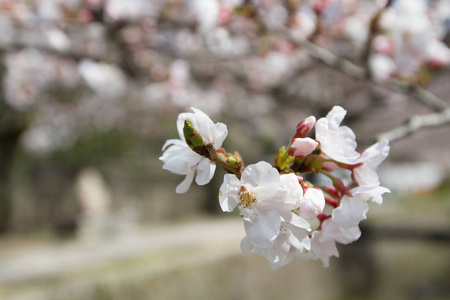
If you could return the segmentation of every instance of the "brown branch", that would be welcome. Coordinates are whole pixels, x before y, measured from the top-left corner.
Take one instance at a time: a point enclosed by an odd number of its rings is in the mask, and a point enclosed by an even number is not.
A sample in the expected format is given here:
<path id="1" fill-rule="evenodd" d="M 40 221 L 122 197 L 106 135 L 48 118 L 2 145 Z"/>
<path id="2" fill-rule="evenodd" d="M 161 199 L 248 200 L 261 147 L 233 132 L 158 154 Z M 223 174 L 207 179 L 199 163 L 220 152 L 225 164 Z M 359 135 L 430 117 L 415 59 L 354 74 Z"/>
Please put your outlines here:
<path id="1" fill-rule="evenodd" d="M 371 75 L 371 71 L 369 67 L 368 69 L 370 55 L 372 50 L 372 45 L 376 35 L 380 32 L 379 23 L 382 15 L 388 7 L 390 7 L 393 1 L 392 0 L 388 0 L 386 4 L 382 8 L 375 12 L 375 13 L 372 17 L 369 26 L 369 34 L 366 42 L 364 48 L 362 55 L 362 59 L 361 59 L 369 75 Z"/>
<path id="2" fill-rule="evenodd" d="M 310 56 L 321 62 L 325 65 L 343 72 L 351 77 L 363 80 L 367 78 L 365 69 L 345 59 L 339 57 L 330 52 L 329 50 L 319 46 L 307 40 L 300 41 L 291 35 L 289 35 L 289 39 L 294 42 L 298 44 L 301 48 L 307 51 Z"/>
<path id="3" fill-rule="evenodd" d="M 286 35 L 290 41 L 294 42 L 309 53 L 309 55 L 327 66 L 340 71 L 351 77 L 362 80 L 366 80 L 373 84 L 385 87 L 394 91 L 409 95 L 417 101 L 427 106 L 431 109 L 437 112 L 443 111 L 450 106 L 444 101 L 430 92 L 417 85 L 407 83 L 395 78 L 385 81 L 379 81 L 368 75 L 366 69 L 351 62 L 346 59 L 337 56 L 328 50 L 313 43 L 307 40 L 299 40 L 289 33 Z"/>
<path id="4" fill-rule="evenodd" d="M 213 146 L 212 144 L 206 144 L 206 149 L 208 152 L 207 158 L 208 158 L 213 162 L 218 164 L 230 173 L 234 174 L 239 179 L 241 179 L 242 171 L 243 173 L 244 165 L 242 159 L 238 153 L 236 151 L 233 156 L 237 156 L 240 160 L 240 162 L 233 165 L 231 165 L 228 163 L 226 158 L 220 155 L 218 155 L 217 151 Z"/>
<path id="5" fill-rule="evenodd" d="M 450 107 L 440 112 L 424 115 L 417 115 L 412 117 L 403 125 L 396 128 L 392 130 L 379 135 L 377 140 L 388 140 L 391 142 L 398 140 L 407 136 L 421 129 L 441 126 L 450 123 Z"/>

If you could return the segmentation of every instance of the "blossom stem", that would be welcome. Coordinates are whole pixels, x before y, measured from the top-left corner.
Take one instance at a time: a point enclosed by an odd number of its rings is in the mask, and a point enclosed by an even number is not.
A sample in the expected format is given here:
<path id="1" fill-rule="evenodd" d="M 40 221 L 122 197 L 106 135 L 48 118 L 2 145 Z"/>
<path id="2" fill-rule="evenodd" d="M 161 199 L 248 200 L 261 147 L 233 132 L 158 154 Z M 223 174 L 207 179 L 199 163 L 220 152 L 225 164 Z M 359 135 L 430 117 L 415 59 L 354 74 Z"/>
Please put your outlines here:
<path id="1" fill-rule="evenodd" d="M 330 216 L 332 215 L 327 215 L 324 213 L 322 213 L 318 215 L 317 218 L 320 222 L 320 224 L 318 228 L 317 229 L 317 230 L 321 230 L 322 228 L 322 223 L 326 220 L 332 217 Z"/>
<path id="2" fill-rule="evenodd" d="M 339 200 L 333 198 L 329 196 L 325 196 L 325 200 L 327 204 L 328 204 L 334 208 L 337 208 L 339 205 Z"/>
<path id="3" fill-rule="evenodd" d="M 323 170 L 323 169 L 319 171 L 319 172 L 325 175 L 332 180 L 333 185 L 342 195 L 349 194 L 349 190 L 340 179 L 335 177 L 331 174 L 330 173 Z"/>
<path id="4" fill-rule="evenodd" d="M 341 192 L 335 188 L 328 186 L 323 186 L 319 188 L 326 193 L 333 197 L 339 198 L 339 200 L 343 196 Z"/>
<path id="5" fill-rule="evenodd" d="M 319 172 L 323 174 L 332 180 L 334 182 L 337 178 L 328 172 L 323 170 L 319 170 L 321 171 Z"/>
<path id="6" fill-rule="evenodd" d="M 207 155 L 206 153 L 203 155 L 213 162 L 220 165 L 222 167 L 227 171 L 235 175 L 239 179 L 241 179 L 242 174 L 244 167 L 244 165 L 241 157 L 239 153 L 234 151 L 233 155 L 239 159 L 239 162 L 232 165 L 231 165 L 227 162 L 227 158 L 223 156 L 218 154 L 217 150 L 215 149 L 211 143 L 210 143 L 206 145 Z"/>

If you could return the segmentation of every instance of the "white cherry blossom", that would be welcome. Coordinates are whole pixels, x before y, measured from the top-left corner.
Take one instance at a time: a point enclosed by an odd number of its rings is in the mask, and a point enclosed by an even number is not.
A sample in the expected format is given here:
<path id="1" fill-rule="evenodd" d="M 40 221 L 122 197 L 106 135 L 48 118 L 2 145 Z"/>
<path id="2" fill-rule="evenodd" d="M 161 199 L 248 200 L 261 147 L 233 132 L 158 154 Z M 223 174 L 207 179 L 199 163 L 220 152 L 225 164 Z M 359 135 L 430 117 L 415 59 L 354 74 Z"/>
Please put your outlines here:
<path id="1" fill-rule="evenodd" d="M 279 210 L 284 204 L 287 192 L 282 189 L 279 172 L 267 162 L 260 162 L 256 164 L 247 166 L 242 174 L 241 181 L 235 175 L 225 174 L 224 181 L 220 189 L 219 198 L 221 209 L 226 212 L 232 212 L 237 206 L 243 219 L 248 242 L 255 247 L 264 248 L 268 247 L 273 240 L 278 236 L 281 224 L 281 216 Z"/>
<path id="2" fill-rule="evenodd" d="M 376 80 L 384 81 L 389 79 L 390 78 L 395 74 L 396 70 L 396 65 L 392 58 L 386 55 L 380 54 L 375 54 L 370 56 L 369 60 L 369 64 L 370 68 L 372 74 Z"/>
<path id="3" fill-rule="evenodd" d="M 277 237 L 270 246 L 265 248 L 253 247 L 246 236 L 241 242 L 241 248 L 244 253 L 249 253 L 252 249 L 257 254 L 262 255 L 270 262 L 273 269 L 279 269 L 291 261 L 297 252 L 302 252 L 311 248 L 311 243 L 308 234 L 310 230 L 310 224 L 302 218 L 291 212 L 286 212 L 282 218 L 279 235 Z"/>
<path id="4" fill-rule="evenodd" d="M 389 153 L 390 148 L 387 141 L 380 141 L 367 149 L 361 154 L 360 161 L 363 164 L 353 170 L 353 174 L 354 180 L 358 183 L 357 187 L 351 190 L 352 195 L 356 196 L 357 195 L 362 196 L 376 203 L 381 204 L 382 202 L 382 194 L 391 192 L 387 188 L 380 186 L 379 178 L 376 169 L 381 162 L 385 160 Z"/>
<path id="5" fill-rule="evenodd" d="M 380 184 L 378 175 L 376 169 L 381 162 L 385 160 L 389 153 L 390 148 L 387 140 L 383 140 L 373 145 L 360 154 L 359 162 L 363 163 L 361 166 L 354 169 L 353 174 L 357 183 L 361 187 L 376 187 Z"/>
<path id="6" fill-rule="evenodd" d="M 345 228 L 349 228 L 353 227 L 358 226 L 361 221 L 366 219 L 369 208 L 367 201 L 362 195 L 357 195 L 353 197 L 345 196 L 341 199 L 340 206 L 333 210 L 332 214 L 332 218 L 335 223 Z"/>
<path id="7" fill-rule="evenodd" d="M 283 206 L 280 206 L 279 209 L 283 209 L 285 211 L 289 211 L 298 208 L 300 204 L 303 197 L 303 190 L 299 182 L 298 176 L 292 173 L 284 174 L 280 175 L 280 180 L 282 188 L 278 193 L 285 193 L 284 198 Z"/>
<path id="8" fill-rule="evenodd" d="M 298 208 L 301 217 L 308 220 L 315 218 L 321 213 L 322 213 L 325 206 L 325 199 L 322 191 L 317 188 L 308 188 L 305 193 L 299 182 L 298 176 L 292 173 L 287 174 L 282 174 L 280 178 L 282 186 L 282 192 L 286 193 L 282 206 L 279 206 L 280 213 L 293 210 Z"/>
<path id="9" fill-rule="evenodd" d="M 322 260 L 324 267 L 329 267 L 329 260 L 331 256 L 339 257 L 339 253 L 336 246 L 336 242 L 333 240 L 326 240 L 322 239 L 323 231 L 314 231 L 311 238 L 311 247 L 310 251 L 305 252 L 301 253 L 296 253 L 297 256 L 309 259 L 319 260 L 318 259 Z"/>
<path id="10" fill-rule="evenodd" d="M 334 241 L 345 245 L 353 242 L 359 239 L 361 232 L 358 226 L 347 227 L 337 223 L 331 217 L 322 223 L 322 227 L 321 231 L 322 233 L 319 240 L 322 242 L 329 241 Z"/>
<path id="11" fill-rule="evenodd" d="M 380 25 L 384 32 L 386 32 L 394 47 L 391 54 L 396 66 L 396 72 L 398 76 L 405 78 L 415 77 L 422 67 L 424 62 L 433 67 L 442 67 L 450 62 L 450 49 L 439 39 L 442 39 L 442 34 L 445 30 L 440 33 L 433 23 L 439 23 L 439 14 L 445 11 L 445 9 L 438 9 L 431 14 L 429 1 L 423 0 L 410 1 L 408 0 L 395 0 L 392 5 L 388 7 L 382 15 L 380 21 Z"/>
<path id="12" fill-rule="evenodd" d="M 216 165 L 207 158 L 200 155 L 193 151 L 187 144 L 184 137 L 183 130 L 185 120 L 191 121 L 194 127 L 201 135 L 205 143 L 211 143 L 216 149 L 220 148 L 228 133 L 226 125 L 222 123 L 214 123 L 205 113 L 198 109 L 192 107 L 193 113 L 182 113 L 178 116 L 177 127 L 180 139 L 171 139 L 166 142 L 162 149 L 164 153 L 159 159 L 164 162 L 163 169 L 167 170 L 173 173 L 181 175 L 186 175 L 185 179 L 177 186 L 176 193 L 185 193 L 189 188 L 194 178 L 198 185 L 204 185 L 210 182 L 214 174 Z"/>
<path id="13" fill-rule="evenodd" d="M 354 132 L 349 127 L 340 125 L 346 114 L 346 110 L 339 106 L 334 106 L 324 119 L 323 117 L 317 121 L 315 126 L 316 140 L 320 142 L 320 149 L 326 156 L 340 162 L 348 164 L 357 164 L 360 154 L 355 150 L 357 145 Z"/>
<path id="14" fill-rule="evenodd" d="M 377 186 L 373 187 L 357 187 L 350 190 L 350 191 L 353 196 L 358 195 L 366 197 L 366 199 L 381 205 L 383 200 L 381 196 L 385 193 L 390 193 L 390 190 L 384 187 L 380 186 Z"/>

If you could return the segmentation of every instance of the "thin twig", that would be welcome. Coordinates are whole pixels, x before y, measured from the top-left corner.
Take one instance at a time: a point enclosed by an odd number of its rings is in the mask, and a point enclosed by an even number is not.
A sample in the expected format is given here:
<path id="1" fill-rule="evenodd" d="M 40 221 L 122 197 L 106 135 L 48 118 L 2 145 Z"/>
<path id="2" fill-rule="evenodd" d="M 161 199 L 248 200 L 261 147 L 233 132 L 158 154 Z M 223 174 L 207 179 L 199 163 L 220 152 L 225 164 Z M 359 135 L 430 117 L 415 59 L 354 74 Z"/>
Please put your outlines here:
<path id="1" fill-rule="evenodd" d="M 376 36 L 379 32 L 380 31 L 379 24 L 382 14 L 391 6 L 393 1 L 392 0 L 388 0 L 384 6 L 382 8 L 375 12 L 371 19 L 369 27 L 369 32 L 368 37 L 364 46 L 364 48 L 361 59 L 369 75 L 371 72 L 370 68 L 368 68 L 370 55 L 372 50 L 372 45 L 374 40 Z"/>
<path id="2" fill-rule="evenodd" d="M 227 160 L 224 156 L 218 155 L 217 151 L 213 146 L 212 144 L 206 144 L 206 149 L 208 153 L 207 155 L 203 155 L 205 156 L 213 162 L 220 165 L 222 167 L 227 171 L 233 174 L 235 174 L 238 179 L 240 179 L 244 168 L 244 165 L 242 159 L 238 153 L 236 152 L 233 154 L 239 158 L 240 162 L 234 165 L 227 164 Z"/>
<path id="3" fill-rule="evenodd" d="M 338 57 L 332 53 L 327 49 L 316 45 L 307 40 L 299 41 L 290 35 L 290 39 L 295 42 L 301 47 L 307 51 L 309 55 L 313 57 L 328 66 L 339 70 L 348 75 L 354 78 L 361 79 L 363 80 L 367 78 L 365 69 L 361 67 L 356 65 L 345 59 Z"/>
<path id="4" fill-rule="evenodd" d="M 410 84 L 394 78 L 386 81 L 379 81 L 372 77 L 368 76 L 366 69 L 351 62 L 346 59 L 339 57 L 335 55 L 327 49 L 314 44 L 307 40 L 300 40 L 296 38 L 291 34 L 287 33 L 286 36 L 292 41 L 307 51 L 311 57 L 313 57 L 327 66 L 338 70 L 346 74 L 351 77 L 362 80 L 366 80 L 374 84 L 388 88 L 391 90 L 403 93 L 412 96 L 417 101 L 427 106 L 431 109 L 437 112 L 443 111 L 449 107 L 447 103 L 435 95 L 423 88 L 417 85 Z"/>
<path id="5" fill-rule="evenodd" d="M 391 142 L 398 140 L 407 136 L 419 130 L 419 129 L 435 127 L 450 123 L 450 107 L 440 112 L 424 115 L 419 115 L 411 117 L 406 124 L 403 125 L 392 130 L 379 135 L 377 140 L 388 140 Z"/>

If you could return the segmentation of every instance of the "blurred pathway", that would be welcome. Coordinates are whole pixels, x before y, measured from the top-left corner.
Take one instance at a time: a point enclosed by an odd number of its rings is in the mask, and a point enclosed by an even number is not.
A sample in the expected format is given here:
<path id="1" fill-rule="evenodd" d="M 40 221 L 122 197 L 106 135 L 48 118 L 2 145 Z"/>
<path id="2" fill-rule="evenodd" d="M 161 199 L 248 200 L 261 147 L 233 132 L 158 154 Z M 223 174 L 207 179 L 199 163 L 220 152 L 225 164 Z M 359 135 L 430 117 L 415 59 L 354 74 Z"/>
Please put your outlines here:
<path id="1" fill-rule="evenodd" d="M 72 273 L 89 270 L 94 270 L 118 262 L 153 256 L 154 261 L 146 272 L 159 272 L 188 263 L 214 260 L 229 256 L 240 252 L 239 243 L 244 234 L 241 218 L 231 218 L 233 219 L 203 220 L 190 223 L 174 224 L 135 230 L 110 237 L 100 237 L 88 240 L 73 240 L 66 243 L 51 245 L 35 246 L 15 252 L 1 251 L 0 256 L 0 296 L 2 295 L 1 291 L 8 286 L 55 278 Z"/>

